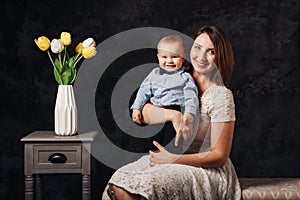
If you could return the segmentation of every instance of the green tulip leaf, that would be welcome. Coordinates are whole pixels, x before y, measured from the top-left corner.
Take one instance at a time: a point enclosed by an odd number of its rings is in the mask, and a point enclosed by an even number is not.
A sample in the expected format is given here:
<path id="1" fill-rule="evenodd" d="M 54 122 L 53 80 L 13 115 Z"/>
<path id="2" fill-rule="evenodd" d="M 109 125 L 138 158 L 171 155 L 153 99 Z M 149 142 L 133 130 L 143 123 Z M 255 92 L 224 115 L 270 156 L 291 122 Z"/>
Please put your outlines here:
<path id="1" fill-rule="evenodd" d="M 70 68 L 74 68 L 74 60 L 75 59 L 71 58 L 68 60 L 68 64 Z"/>
<path id="2" fill-rule="evenodd" d="M 69 69 L 68 63 L 65 63 L 62 68 L 62 74 L 65 70 Z"/>
<path id="3" fill-rule="evenodd" d="M 62 80 L 64 84 L 65 85 L 69 85 L 71 80 L 71 74 L 72 76 L 71 68 L 69 68 L 67 64 L 63 66 L 63 69 L 61 74 Z"/>
<path id="4" fill-rule="evenodd" d="M 71 73 L 72 71 L 72 79 L 70 83 L 71 84 L 75 81 L 76 75 L 76 68 L 72 68 Z"/>
<path id="5" fill-rule="evenodd" d="M 61 69 L 62 70 L 60 66 L 60 63 L 59 59 L 56 58 L 54 63 L 56 70 L 60 73 L 61 73 Z"/>
<path id="6" fill-rule="evenodd" d="M 61 85 L 63 85 L 63 84 L 60 73 L 58 72 L 56 68 L 52 68 L 54 69 L 54 76 L 56 81 Z"/>

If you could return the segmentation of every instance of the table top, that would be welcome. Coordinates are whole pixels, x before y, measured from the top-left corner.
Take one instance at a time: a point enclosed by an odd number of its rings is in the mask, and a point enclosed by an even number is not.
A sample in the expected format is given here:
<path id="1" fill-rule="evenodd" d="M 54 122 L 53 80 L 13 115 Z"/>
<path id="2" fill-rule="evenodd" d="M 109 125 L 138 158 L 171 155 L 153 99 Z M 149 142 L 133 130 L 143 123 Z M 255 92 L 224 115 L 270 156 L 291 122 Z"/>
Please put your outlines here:
<path id="1" fill-rule="evenodd" d="M 94 141 L 94 139 L 97 133 L 97 131 L 92 131 L 83 133 L 79 133 L 75 135 L 69 136 L 62 136 L 56 135 L 54 131 L 34 131 L 21 139 L 22 142 L 66 142 L 90 142 Z"/>

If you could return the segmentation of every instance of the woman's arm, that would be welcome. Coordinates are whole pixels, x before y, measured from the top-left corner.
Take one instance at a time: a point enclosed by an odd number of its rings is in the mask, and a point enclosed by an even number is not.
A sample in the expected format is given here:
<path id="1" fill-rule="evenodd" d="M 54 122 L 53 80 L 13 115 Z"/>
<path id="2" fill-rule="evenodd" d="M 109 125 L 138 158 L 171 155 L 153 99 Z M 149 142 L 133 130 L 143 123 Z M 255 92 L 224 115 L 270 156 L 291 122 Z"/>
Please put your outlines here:
<path id="1" fill-rule="evenodd" d="M 174 163 L 206 168 L 221 167 L 225 165 L 228 159 L 231 149 L 232 142 L 234 129 L 234 122 L 215 122 L 211 124 L 211 150 L 207 152 L 202 153 L 188 154 L 178 155 L 172 154 L 166 151 L 161 145 L 156 142 L 153 144 L 161 151 L 157 153 L 150 151 L 151 156 L 150 161 L 151 166 L 158 164 Z"/>

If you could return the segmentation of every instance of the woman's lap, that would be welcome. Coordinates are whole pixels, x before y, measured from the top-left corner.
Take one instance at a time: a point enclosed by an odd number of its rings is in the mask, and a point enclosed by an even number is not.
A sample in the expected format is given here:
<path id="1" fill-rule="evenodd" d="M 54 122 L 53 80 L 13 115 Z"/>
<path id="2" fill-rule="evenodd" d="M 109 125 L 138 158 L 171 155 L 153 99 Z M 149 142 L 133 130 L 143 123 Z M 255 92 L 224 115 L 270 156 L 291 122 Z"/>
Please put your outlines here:
<path id="1" fill-rule="evenodd" d="M 231 178 L 231 162 L 227 164 L 228 166 L 221 168 L 205 169 L 184 165 L 174 164 L 158 165 L 154 167 L 150 167 L 149 162 L 149 156 L 144 156 L 133 163 L 126 165 L 115 172 L 109 182 L 126 190 L 131 193 L 139 194 L 149 199 L 200 199 L 211 198 L 211 195 L 219 196 L 218 193 L 227 195 L 227 191 L 224 191 L 233 180 L 226 180 Z"/>

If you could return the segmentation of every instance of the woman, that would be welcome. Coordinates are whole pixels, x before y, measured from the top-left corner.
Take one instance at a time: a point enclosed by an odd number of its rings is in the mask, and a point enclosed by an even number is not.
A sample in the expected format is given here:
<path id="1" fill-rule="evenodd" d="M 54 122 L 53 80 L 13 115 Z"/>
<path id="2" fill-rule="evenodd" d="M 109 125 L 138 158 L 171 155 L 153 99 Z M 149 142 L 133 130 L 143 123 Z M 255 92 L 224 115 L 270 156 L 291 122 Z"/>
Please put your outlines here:
<path id="1" fill-rule="evenodd" d="M 213 26 L 207 26 L 200 29 L 196 35 L 195 40 L 190 53 L 192 67 L 191 72 L 199 91 L 199 100 L 200 104 L 198 125 L 193 137 L 184 136 L 183 148 L 185 149 L 185 154 L 181 155 L 172 154 L 155 141 L 154 145 L 159 149 L 159 153 L 150 151 L 150 155 L 144 156 L 137 161 L 129 164 L 117 170 L 110 180 L 102 199 L 105 199 L 122 199 L 196 199 L 241 199 L 241 193 L 240 186 L 233 166 L 229 158 L 234 130 L 235 116 L 235 111 L 233 97 L 231 91 L 225 87 L 228 83 L 234 65 L 233 52 L 230 42 L 224 32 L 217 27 Z M 160 113 L 167 121 L 171 121 L 175 127 L 176 123 L 186 124 L 189 122 L 182 122 L 182 117 L 180 112 L 157 107 L 150 104 L 146 104 L 143 109 L 144 121 L 147 123 L 158 123 L 155 121 L 151 121 L 151 113 Z"/>

